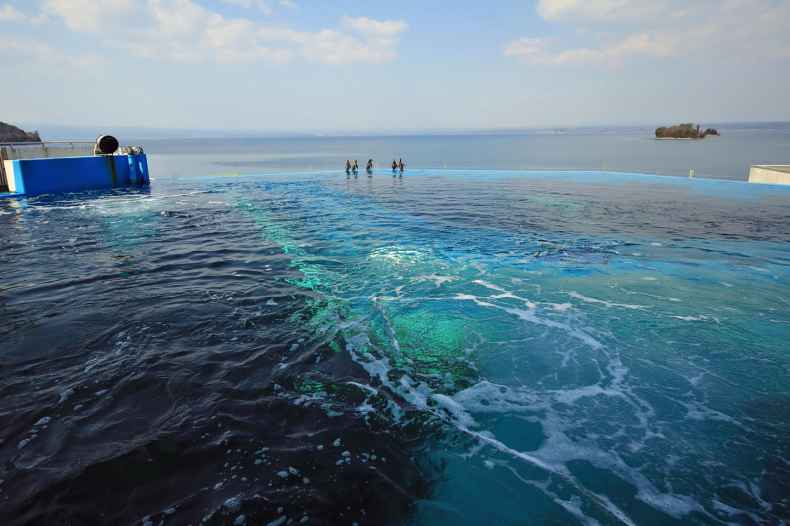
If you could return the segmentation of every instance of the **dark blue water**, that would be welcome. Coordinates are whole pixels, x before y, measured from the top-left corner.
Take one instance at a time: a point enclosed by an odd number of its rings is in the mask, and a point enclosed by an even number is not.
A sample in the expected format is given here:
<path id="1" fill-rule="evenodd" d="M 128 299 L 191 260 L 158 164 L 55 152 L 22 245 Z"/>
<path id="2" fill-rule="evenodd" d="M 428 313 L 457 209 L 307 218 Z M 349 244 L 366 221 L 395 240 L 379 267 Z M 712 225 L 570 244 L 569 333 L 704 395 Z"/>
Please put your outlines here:
<path id="1" fill-rule="evenodd" d="M 100 191 L 0 200 L 0 521 L 4 524 L 422 524 L 779 524 L 788 517 L 790 446 L 790 292 L 788 288 L 790 189 L 779 186 L 597 173 L 407 170 L 402 178 L 388 171 L 289 175 L 156 181 L 146 190 Z"/>

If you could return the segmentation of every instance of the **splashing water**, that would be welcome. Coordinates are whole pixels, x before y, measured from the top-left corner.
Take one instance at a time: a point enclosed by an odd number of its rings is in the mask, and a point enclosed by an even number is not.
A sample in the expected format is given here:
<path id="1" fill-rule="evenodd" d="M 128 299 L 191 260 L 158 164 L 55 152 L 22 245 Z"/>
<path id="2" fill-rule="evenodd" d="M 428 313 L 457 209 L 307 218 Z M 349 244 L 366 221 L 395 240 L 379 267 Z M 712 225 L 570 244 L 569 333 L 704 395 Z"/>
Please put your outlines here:
<path id="1" fill-rule="evenodd" d="M 225 454 L 225 440 L 274 441 L 244 416 L 225 421 L 229 435 L 197 407 L 219 404 L 227 415 L 245 415 L 263 393 L 283 420 L 300 420 L 300 430 L 281 439 L 277 459 L 269 466 L 271 453 L 229 461 L 209 485 L 218 492 L 239 481 L 226 476 L 244 464 L 269 471 L 259 480 L 210 498 L 189 483 L 177 489 L 186 510 L 163 503 L 157 509 L 222 522 L 230 496 L 248 524 L 279 521 L 282 512 L 252 496 L 257 492 L 275 501 L 274 483 L 292 496 L 305 485 L 322 497 L 306 503 L 297 513 L 331 525 L 346 508 L 338 506 L 329 516 L 319 504 L 337 483 L 328 473 L 357 469 L 412 481 L 411 489 L 398 493 L 412 505 L 380 514 L 374 522 L 421 524 L 547 522 L 606 524 L 775 522 L 787 514 L 788 461 L 788 308 L 786 232 L 788 190 L 779 187 L 596 174 L 477 172 L 413 172 L 400 180 L 377 174 L 361 180 L 334 174 L 250 179 L 236 185 L 213 181 L 165 183 L 150 194 L 89 201 L 85 210 L 56 200 L 27 200 L 24 209 L 6 209 L 4 219 L 48 231 L 44 218 L 56 212 L 71 226 L 99 224 L 84 243 L 101 243 L 95 253 L 117 260 L 116 288 L 127 298 L 112 314 L 120 319 L 155 307 L 162 324 L 195 319 L 179 331 L 162 327 L 160 337 L 136 322 L 121 322 L 72 354 L 82 357 L 79 381 L 49 373 L 62 357 L 44 352 L 38 378 L 51 395 L 47 403 L 20 402 L 31 390 L 17 382 L 3 411 L 9 420 L 12 406 L 36 423 L 69 403 L 84 404 L 86 381 L 112 393 L 120 375 L 156 376 L 151 367 L 206 369 L 205 383 L 178 382 L 161 390 L 174 404 L 151 429 L 193 441 L 209 432 Z M 45 434 L 32 441 L 28 428 L 11 428 L 3 453 L 31 466 L 46 461 Z M 558 265 L 538 256 L 557 246 L 604 247 L 611 260 Z M 37 251 L 19 248 L 27 267 L 3 261 L 11 284 L 52 268 L 52 260 L 35 262 Z M 36 312 L 17 305 L 28 295 L 43 294 L 38 284 L 28 289 L 13 288 L 3 308 L 23 331 L 23 318 Z M 93 437 L 107 451 L 103 463 L 144 446 L 146 439 L 108 441 Z M 192 330 L 182 354 L 151 363 L 150 351 Z M 342 518 L 372 524 L 373 501 L 365 497 Z M 32 367 L 24 340 L 11 346 L 17 368 Z M 326 459 L 325 467 L 313 471 L 308 457 L 288 457 L 296 446 Z M 3 242 L 41 244 L 25 227 Z M 129 426 L 114 407 L 97 403 L 91 414 L 105 412 Z M 76 278 L 48 289 L 64 295 L 80 285 Z M 91 420 L 59 423 L 60 416 L 48 425 L 78 430 Z M 154 472 L 137 484 L 154 489 L 163 479 Z M 103 307 L 89 302 L 86 315 L 97 317 Z M 111 396 L 128 401 L 131 394 L 120 389 Z M 87 297 L 105 294 L 94 283 Z M 205 308 L 193 306 L 197 297 L 206 298 Z M 191 422 L 199 435 L 183 434 Z M 130 299 L 146 306 L 128 310 Z M 190 299 L 177 296 L 195 288 Z"/>

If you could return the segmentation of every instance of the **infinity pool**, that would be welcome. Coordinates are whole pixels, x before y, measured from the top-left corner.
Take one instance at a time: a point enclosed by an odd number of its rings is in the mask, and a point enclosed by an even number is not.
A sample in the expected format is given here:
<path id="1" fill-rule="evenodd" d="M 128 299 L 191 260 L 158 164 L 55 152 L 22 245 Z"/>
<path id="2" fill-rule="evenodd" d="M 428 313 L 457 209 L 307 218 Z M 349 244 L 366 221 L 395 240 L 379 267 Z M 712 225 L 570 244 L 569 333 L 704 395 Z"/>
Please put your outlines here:
<path id="1" fill-rule="evenodd" d="M 779 524 L 790 515 L 790 272 L 790 187 L 591 172 L 426 171 L 359 173 L 339 172 L 154 181 L 150 189 L 59 194 L 0 200 L 0 518 L 6 524 L 450 524 Z"/>

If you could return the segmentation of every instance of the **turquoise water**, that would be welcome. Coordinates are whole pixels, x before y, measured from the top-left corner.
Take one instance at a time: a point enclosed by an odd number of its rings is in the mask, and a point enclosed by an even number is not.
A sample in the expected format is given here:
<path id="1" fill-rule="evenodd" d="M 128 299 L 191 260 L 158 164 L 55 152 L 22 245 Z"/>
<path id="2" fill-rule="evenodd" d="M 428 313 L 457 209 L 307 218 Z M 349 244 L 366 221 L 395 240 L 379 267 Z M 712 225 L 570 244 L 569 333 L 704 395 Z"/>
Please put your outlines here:
<path id="1" fill-rule="evenodd" d="M 624 224 L 623 214 L 639 223 L 639 198 L 652 200 L 646 206 L 684 213 L 706 195 L 712 202 L 695 206 L 747 207 L 760 218 L 765 199 L 787 197 L 787 190 L 686 182 L 680 194 L 641 187 L 675 182 L 618 175 L 533 174 L 517 181 L 500 172 L 461 172 L 435 185 L 420 180 L 425 195 L 413 196 L 411 215 L 392 205 L 402 180 L 392 181 L 391 195 L 374 192 L 365 178 L 311 191 L 309 182 L 294 183 L 294 190 L 280 190 L 306 217 L 279 218 L 274 228 L 268 213 L 260 219 L 262 230 L 294 248 L 291 236 L 331 239 L 332 250 L 318 257 L 308 249 L 294 249 L 292 262 L 306 275 L 302 285 L 322 293 L 334 306 L 330 319 L 342 310 L 344 322 L 313 321 L 346 342 L 346 349 L 384 386 L 444 423 L 431 459 L 447 465 L 437 497 L 421 503 L 419 523 L 509 522 L 530 510 L 562 521 L 637 522 L 728 520 L 781 516 L 787 488 L 782 482 L 788 437 L 776 437 L 776 418 L 765 420 L 765 412 L 787 415 L 788 357 L 787 251 L 784 243 L 677 238 L 697 228 L 642 211 L 650 236 Z M 527 260 L 546 243 L 604 243 L 616 255 L 609 267 L 563 269 Z M 608 199 L 629 210 L 608 211 L 608 203 L 575 200 L 569 187 L 583 183 L 599 186 L 633 186 L 633 192 L 614 187 Z M 518 220 L 519 214 L 544 215 L 548 224 L 534 232 L 499 230 L 495 223 Z M 457 213 L 477 207 L 483 209 L 479 223 L 492 222 L 487 228 L 451 227 Z M 476 195 L 458 179 L 501 183 L 503 195 Z M 719 225 L 737 232 L 758 221 L 742 212 L 741 225 Z M 533 180 L 558 182 L 553 191 L 534 192 Z M 665 209 L 681 195 L 686 199 L 675 211 Z M 670 237 L 656 235 L 663 229 L 678 230 Z M 787 204 L 777 203 L 777 212 L 787 215 Z M 442 174 L 417 172 L 408 178 Z"/>
<path id="2" fill-rule="evenodd" d="M 226 317 L 244 328 L 266 305 L 290 302 L 299 307 L 268 322 L 275 342 L 238 341 L 233 357 L 276 349 L 284 358 L 237 374 L 250 375 L 233 389 L 266 391 L 306 419 L 303 434 L 282 445 L 284 451 L 329 428 L 351 430 L 370 441 L 326 469 L 370 469 L 370 447 L 394 447 L 388 466 L 409 501 L 408 507 L 371 518 L 373 503 L 352 517 L 358 524 L 778 524 L 787 519 L 790 494 L 790 291 L 788 287 L 790 187 L 593 172 L 408 171 L 401 177 L 390 172 L 298 174 L 232 178 L 155 181 L 148 193 L 19 199 L 2 209 L 4 221 L 43 224 L 42 207 L 64 209 L 66 225 L 103 215 L 103 248 L 131 261 L 112 280 L 150 279 L 166 265 L 147 259 L 164 257 L 174 266 L 197 251 L 223 255 L 224 265 L 206 262 L 146 285 L 146 296 L 185 304 L 161 319 L 192 316 L 188 299 L 164 294 L 172 288 L 222 291 L 229 285 L 240 299 L 218 305 L 208 318 Z M 212 500 L 200 493 L 200 516 L 206 524 L 232 524 L 239 513 L 227 497 L 251 507 L 271 477 Z M 225 392 L 202 384 L 173 395 L 188 407 L 197 392 L 213 405 Z M 279 517 L 273 507 L 245 513 L 247 524 L 267 524 Z M 8 285 L 32 272 L 0 259 Z M 336 482 L 309 477 L 318 495 L 329 495 Z M 20 308 L 25 297 L 7 295 L 3 309 Z M 342 509 L 323 523 L 352 523 Z M 205 359 L 196 354 L 181 365 L 198 370 Z M 287 359 L 290 333 L 301 356 Z M 304 515 L 320 518 L 320 497 Z M 251 441 L 268 432 L 260 428 L 244 431 Z M 189 496 L 200 492 L 187 484 L 174 490 Z M 163 482 L 154 475 L 139 486 L 151 488 Z M 190 344 L 198 349 L 210 342 L 201 335 Z M 155 298 L 139 308 L 157 311 Z M 178 228 L 178 238 L 169 239 L 168 228 Z M 99 308 L 89 301 L 84 316 Z M 240 404 L 239 416 L 254 407 Z M 222 361 L 222 347 L 210 359 Z"/>

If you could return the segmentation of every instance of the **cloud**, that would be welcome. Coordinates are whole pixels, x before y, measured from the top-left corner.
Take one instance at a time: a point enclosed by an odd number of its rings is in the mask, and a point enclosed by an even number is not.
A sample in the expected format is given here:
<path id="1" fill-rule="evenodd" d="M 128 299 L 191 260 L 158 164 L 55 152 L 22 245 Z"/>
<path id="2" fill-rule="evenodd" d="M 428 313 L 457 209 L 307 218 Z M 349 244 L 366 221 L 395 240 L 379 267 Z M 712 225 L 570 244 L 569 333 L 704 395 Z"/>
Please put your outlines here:
<path id="1" fill-rule="evenodd" d="M 684 0 L 665 0 L 661 2 L 642 0 L 539 0 L 536 10 L 543 19 L 552 23 L 580 25 L 576 30 L 576 37 L 581 40 L 587 35 L 593 35 L 582 48 L 565 44 L 565 49 L 553 50 L 561 43 L 548 39 L 523 37 L 502 46 L 502 55 L 532 65 L 560 65 L 582 64 L 598 66 L 617 66 L 643 58 L 663 59 L 669 57 L 685 57 L 723 62 L 747 62 L 781 60 L 787 59 L 790 46 L 790 0 L 699 0 L 691 4 Z"/>
<path id="2" fill-rule="evenodd" d="M 26 20 L 27 16 L 22 12 L 17 10 L 12 6 L 6 3 L 1 10 L 0 8 L 0 22 L 6 21 L 15 22 L 21 22 Z"/>
<path id="3" fill-rule="evenodd" d="M 298 8 L 297 4 L 289 0 L 279 0 L 279 4 L 283 6 L 291 9 L 298 10 Z"/>
<path id="4" fill-rule="evenodd" d="M 553 39 L 545 39 L 524 37 L 503 46 L 503 56 L 508 57 L 524 57 L 531 61 L 535 59 L 533 57 L 549 55 L 544 49 L 549 46 Z"/>
<path id="5" fill-rule="evenodd" d="M 127 50 L 138 57 L 179 61 L 194 61 L 213 60 L 220 62 L 266 61 L 272 63 L 285 63 L 300 57 L 311 61 L 339 64 L 357 62 L 378 63 L 395 58 L 397 54 L 394 48 L 408 27 L 405 21 L 377 21 L 362 17 L 354 19 L 344 16 L 340 22 L 340 28 L 347 31 L 328 29 L 316 32 L 301 31 L 280 27 L 269 27 L 262 23 L 242 18 L 227 19 L 189 0 L 115 0 L 112 10 L 101 0 L 42 0 L 43 12 L 50 17 L 62 20 L 71 30 L 95 36 L 110 46 Z M 245 7 L 260 6 L 261 2 L 254 0 L 224 0 Z M 363 39 L 353 37 L 348 31 L 357 32 Z"/>
<path id="6" fill-rule="evenodd" d="M 21 72 L 46 72 L 50 73 L 54 70 L 68 71 L 77 68 L 82 69 L 89 68 L 103 59 L 96 54 L 90 54 L 73 57 L 67 55 L 41 42 L 29 38 L 0 35 L 0 53 L 4 58 L 5 63 L 14 65 L 14 71 Z"/>
<path id="7" fill-rule="evenodd" d="M 552 39 L 536 39 L 522 38 L 503 47 L 503 55 L 507 57 L 515 57 L 519 60 L 531 65 L 558 65 L 575 64 L 620 65 L 629 55 L 648 54 L 657 57 L 662 57 L 670 55 L 676 50 L 676 43 L 652 40 L 648 34 L 644 33 L 630 36 L 621 41 L 594 50 L 585 48 L 567 50 L 555 55 L 546 50 L 551 45 Z"/>
<path id="8" fill-rule="evenodd" d="M 363 17 L 353 19 L 347 16 L 343 16 L 341 20 L 341 25 L 353 29 L 365 37 L 367 45 L 373 50 L 389 58 L 394 58 L 394 50 L 391 49 L 400 42 L 402 34 L 408 30 L 408 24 L 403 20 L 397 21 L 391 20 L 380 22 Z"/>
<path id="9" fill-rule="evenodd" d="M 635 0 L 539 0 L 536 11 L 546 21 L 566 23 L 588 22 L 593 20 L 606 21 L 641 20 L 664 13 L 668 10 L 672 0 L 653 1 Z"/>
<path id="10" fill-rule="evenodd" d="M 265 14 L 269 15 L 272 11 L 271 6 L 264 0 L 221 0 L 225 3 L 236 5 L 249 9 L 255 7 L 261 10 Z"/>

